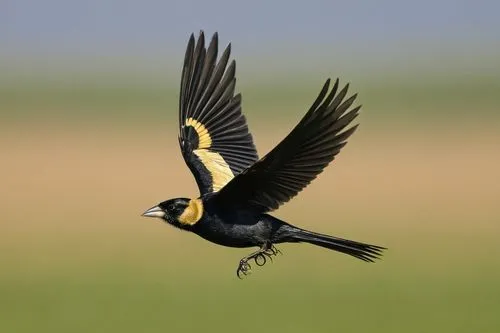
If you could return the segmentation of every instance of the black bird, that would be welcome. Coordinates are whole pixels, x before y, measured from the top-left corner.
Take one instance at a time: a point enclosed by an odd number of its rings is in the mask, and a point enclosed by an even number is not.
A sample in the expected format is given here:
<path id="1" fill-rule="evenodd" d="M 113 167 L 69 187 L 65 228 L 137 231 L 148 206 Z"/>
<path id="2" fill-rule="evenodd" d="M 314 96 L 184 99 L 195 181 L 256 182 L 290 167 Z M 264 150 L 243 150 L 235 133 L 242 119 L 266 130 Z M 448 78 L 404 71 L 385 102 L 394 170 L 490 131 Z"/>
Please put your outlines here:
<path id="1" fill-rule="evenodd" d="M 195 177 L 201 195 L 197 198 L 178 198 L 165 201 L 144 212 L 143 216 L 160 218 L 178 228 L 192 232 L 211 242 L 228 247 L 260 247 L 257 251 L 241 259 L 237 269 L 237 275 L 249 273 L 251 267 L 249 261 L 254 260 L 257 265 L 263 266 L 269 258 L 279 253 L 274 244 L 289 242 L 306 242 L 350 255 L 367 262 L 371 262 L 380 256 L 385 248 L 308 231 L 292 225 L 267 214 L 295 196 L 305 187 L 334 159 L 358 125 L 348 127 L 358 114 L 361 106 L 350 108 L 357 96 L 346 97 L 348 85 L 340 90 L 338 78 L 330 89 L 330 79 L 327 80 L 318 96 L 304 117 L 285 139 L 263 158 L 259 159 L 252 138 L 241 110 L 241 94 L 235 94 L 235 60 L 229 61 L 231 45 L 229 44 L 218 60 L 218 36 L 216 32 L 206 49 L 204 34 L 201 30 L 198 40 L 192 34 L 188 43 L 183 66 L 180 90 L 179 143 L 185 161 Z"/>

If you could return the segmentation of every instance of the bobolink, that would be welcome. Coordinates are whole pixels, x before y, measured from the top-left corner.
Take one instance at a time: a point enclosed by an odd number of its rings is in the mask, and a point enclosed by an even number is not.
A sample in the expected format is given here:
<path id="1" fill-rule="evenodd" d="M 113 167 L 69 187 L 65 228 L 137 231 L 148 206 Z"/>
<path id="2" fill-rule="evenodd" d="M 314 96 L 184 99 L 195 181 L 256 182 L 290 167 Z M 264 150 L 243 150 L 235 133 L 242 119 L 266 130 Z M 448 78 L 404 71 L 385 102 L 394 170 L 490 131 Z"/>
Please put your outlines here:
<path id="1" fill-rule="evenodd" d="M 231 45 L 229 44 L 218 61 L 218 36 L 215 32 L 207 50 L 203 31 L 196 40 L 192 34 L 188 43 L 183 66 L 180 90 L 179 132 L 179 144 L 186 163 L 195 177 L 200 193 L 198 198 L 178 198 L 165 201 L 144 212 L 143 216 L 160 218 L 178 228 L 192 232 L 211 242 L 228 247 L 260 247 L 257 251 L 241 259 L 237 269 L 237 276 L 248 274 L 251 268 L 249 261 L 253 260 L 261 267 L 268 259 L 279 253 L 274 244 L 289 242 L 305 242 L 348 254 L 362 260 L 370 262 L 379 257 L 384 248 L 304 230 L 267 214 L 295 196 L 305 187 L 334 159 L 358 125 L 347 127 L 358 115 L 361 106 L 350 108 L 357 96 L 346 97 L 348 85 L 339 91 L 338 78 L 329 92 L 331 79 L 327 80 L 318 96 L 304 117 L 285 139 L 263 158 L 259 159 L 252 138 L 241 110 L 241 94 L 235 94 L 235 60 L 229 61 Z"/>

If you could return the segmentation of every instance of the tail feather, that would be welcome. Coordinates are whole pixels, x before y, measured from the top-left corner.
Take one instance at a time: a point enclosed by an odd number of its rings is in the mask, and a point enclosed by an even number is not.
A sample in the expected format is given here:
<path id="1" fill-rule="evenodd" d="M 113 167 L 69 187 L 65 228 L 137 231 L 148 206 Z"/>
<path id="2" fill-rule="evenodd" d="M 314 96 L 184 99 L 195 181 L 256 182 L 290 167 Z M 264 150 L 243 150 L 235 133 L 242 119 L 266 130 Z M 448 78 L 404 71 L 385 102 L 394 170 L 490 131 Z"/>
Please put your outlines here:
<path id="1" fill-rule="evenodd" d="M 301 242 L 305 242 L 347 254 L 367 262 L 374 262 L 375 259 L 379 259 L 382 255 L 382 253 L 386 248 L 379 246 L 367 244 L 331 236 L 320 234 L 297 228 L 290 234 L 293 241 Z"/>

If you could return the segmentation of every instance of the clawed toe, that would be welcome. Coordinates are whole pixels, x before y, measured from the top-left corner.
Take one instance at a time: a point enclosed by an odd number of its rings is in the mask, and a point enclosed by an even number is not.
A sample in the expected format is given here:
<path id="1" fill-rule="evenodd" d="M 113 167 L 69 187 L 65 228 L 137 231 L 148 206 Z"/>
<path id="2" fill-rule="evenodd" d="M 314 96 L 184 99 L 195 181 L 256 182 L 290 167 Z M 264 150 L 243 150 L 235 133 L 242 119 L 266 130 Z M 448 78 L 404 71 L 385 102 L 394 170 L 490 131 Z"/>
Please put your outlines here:
<path id="1" fill-rule="evenodd" d="M 270 256 L 267 253 L 263 252 L 264 253 L 259 253 L 259 254 L 255 256 L 254 260 L 257 265 L 258 266 L 262 266 L 266 264 L 267 260 L 266 256 L 272 260 Z"/>
<path id="2" fill-rule="evenodd" d="M 245 276 L 249 274 L 250 274 L 251 268 L 251 266 L 246 259 L 241 259 L 237 270 L 237 274 L 238 278 L 242 279 L 242 276 L 239 274 L 243 274 Z"/>

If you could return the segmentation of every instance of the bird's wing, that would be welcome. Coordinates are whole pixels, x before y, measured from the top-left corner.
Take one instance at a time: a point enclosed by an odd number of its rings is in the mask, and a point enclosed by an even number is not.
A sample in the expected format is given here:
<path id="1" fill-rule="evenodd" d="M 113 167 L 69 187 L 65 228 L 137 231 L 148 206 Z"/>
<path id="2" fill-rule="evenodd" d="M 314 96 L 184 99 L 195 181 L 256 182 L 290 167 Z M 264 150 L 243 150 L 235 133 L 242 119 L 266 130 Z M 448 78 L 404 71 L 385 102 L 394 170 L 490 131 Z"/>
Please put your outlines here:
<path id="1" fill-rule="evenodd" d="M 258 159 L 257 153 L 247 126 L 245 118 L 241 111 L 241 94 L 234 95 L 235 85 L 235 60 L 228 65 L 230 53 L 230 44 L 225 50 L 217 63 L 218 45 L 218 37 L 215 33 L 207 50 L 205 46 L 204 34 L 201 32 L 196 44 L 193 34 L 189 39 L 182 72 L 180 94 L 179 127 L 180 125 L 179 141 L 181 150 L 186 163 L 192 172 L 200 190 L 201 195 L 218 191 L 234 177 Z"/>
<path id="2" fill-rule="evenodd" d="M 236 207 L 250 209 L 255 212 L 264 213 L 275 209 L 295 196 L 315 178 L 334 158 L 345 145 L 348 138 L 356 129 L 358 125 L 346 128 L 356 117 L 361 106 L 350 109 L 357 95 L 350 97 L 344 101 L 348 88 L 348 84 L 337 94 L 339 83 L 338 78 L 329 94 L 330 79 L 328 79 L 319 95 L 307 113 L 286 138 L 281 141 L 272 151 L 233 179 L 212 198 L 220 207 Z"/>

